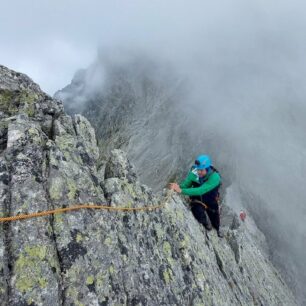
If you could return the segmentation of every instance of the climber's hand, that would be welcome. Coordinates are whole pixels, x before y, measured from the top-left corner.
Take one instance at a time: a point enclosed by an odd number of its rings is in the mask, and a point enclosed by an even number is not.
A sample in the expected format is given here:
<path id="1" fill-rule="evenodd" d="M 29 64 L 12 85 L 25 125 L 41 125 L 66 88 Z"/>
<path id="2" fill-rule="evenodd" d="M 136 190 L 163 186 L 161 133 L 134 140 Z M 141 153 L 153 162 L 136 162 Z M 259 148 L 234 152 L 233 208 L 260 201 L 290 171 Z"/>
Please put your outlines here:
<path id="1" fill-rule="evenodd" d="M 170 183 L 169 186 L 170 190 L 173 190 L 179 193 L 181 193 L 181 189 L 177 183 Z"/>

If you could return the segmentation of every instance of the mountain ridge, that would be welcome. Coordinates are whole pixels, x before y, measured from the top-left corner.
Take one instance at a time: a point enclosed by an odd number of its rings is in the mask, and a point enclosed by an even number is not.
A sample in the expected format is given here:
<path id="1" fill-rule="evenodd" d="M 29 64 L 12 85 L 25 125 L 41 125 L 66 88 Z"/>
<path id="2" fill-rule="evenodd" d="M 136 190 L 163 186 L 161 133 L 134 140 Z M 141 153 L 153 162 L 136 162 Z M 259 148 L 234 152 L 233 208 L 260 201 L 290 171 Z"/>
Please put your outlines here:
<path id="1" fill-rule="evenodd" d="M 264 248 L 264 237 L 250 217 L 243 224 L 227 205 L 223 205 L 222 218 L 222 230 L 226 237 L 220 240 L 214 231 L 208 232 L 194 218 L 185 199 L 173 193 L 164 209 L 145 213 L 117 213 L 86 210 L 52 216 L 0 224 L 0 305 L 99 305 L 296 305 L 295 299 L 277 271 L 270 262 Z M 68 116 L 64 111 L 62 102 L 52 98 L 42 92 L 37 85 L 24 75 L 0 66 L 0 125 L 1 139 L 0 162 L 0 215 L 14 215 L 63 207 L 79 203 L 106 203 L 111 206 L 129 205 L 134 207 L 149 206 L 163 201 L 165 196 L 156 194 L 149 188 L 139 182 L 134 168 L 129 161 L 125 152 L 116 149 L 110 151 L 105 167 L 99 166 L 99 151 L 94 129 L 86 118 L 80 115 Z"/>

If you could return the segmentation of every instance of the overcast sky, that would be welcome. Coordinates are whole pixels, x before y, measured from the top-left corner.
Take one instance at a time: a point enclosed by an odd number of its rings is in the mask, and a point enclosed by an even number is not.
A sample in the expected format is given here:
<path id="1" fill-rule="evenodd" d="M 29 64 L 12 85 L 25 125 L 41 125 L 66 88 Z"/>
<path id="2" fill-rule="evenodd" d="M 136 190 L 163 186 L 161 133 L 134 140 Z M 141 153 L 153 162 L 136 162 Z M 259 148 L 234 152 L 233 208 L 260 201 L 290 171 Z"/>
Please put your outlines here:
<path id="1" fill-rule="evenodd" d="M 143 49 L 182 62 L 199 57 L 200 53 L 205 51 L 205 45 L 214 44 L 223 48 L 227 45 L 218 40 L 226 40 L 237 47 L 237 40 L 252 50 L 254 42 L 250 36 L 255 36 L 263 29 L 273 32 L 277 36 L 286 35 L 301 35 L 301 28 L 305 26 L 303 15 L 306 6 L 301 1 L 263 0 L 250 1 L 234 0 L 229 1 L 179 0 L 157 0 L 153 1 L 113 0 L 73 0 L 34 0 L 0 0 L 0 63 L 13 69 L 26 73 L 40 85 L 42 89 L 51 94 L 69 83 L 75 71 L 80 68 L 84 68 L 94 61 L 98 47 L 107 48 L 125 47 Z M 281 33 L 285 27 L 289 32 Z M 292 37 L 284 38 L 291 42 Z M 295 44 L 300 41 L 295 39 Z"/>

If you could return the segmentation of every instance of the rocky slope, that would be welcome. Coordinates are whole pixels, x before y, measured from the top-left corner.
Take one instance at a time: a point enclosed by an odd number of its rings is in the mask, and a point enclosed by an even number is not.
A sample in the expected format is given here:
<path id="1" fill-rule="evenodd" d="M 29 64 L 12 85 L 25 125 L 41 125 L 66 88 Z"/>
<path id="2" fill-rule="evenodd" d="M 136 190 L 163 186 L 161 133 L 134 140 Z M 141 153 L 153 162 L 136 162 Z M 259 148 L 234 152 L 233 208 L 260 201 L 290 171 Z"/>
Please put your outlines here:
<path id="1" fill-rule="evenodd" d="M 62 103 L 47 96 L 26 76 L 0 66 L 0 131 L 1 135 L 0 164 L 0 210 L 1 216 L 22 214 L 69 206 L 79 203 L 102 203 L 111 206 L 124 206 L 141 207 L 166 202 L 165 208 L 146 212 L 117 212 L 90 210 L 83 210 L 58 215 L 0 224 L 0 305 L 97 305 L 101 306 L 112 305 L 295 305 L 294 297 L 270 262 L 265 251 L 265 239 L 250 218 L 242 224 L 227 206 L 223 206 L 222 222 L 225 238 L 219 239 L 214 231 L 208 233 L 193 217 L 184 198 L 174 195 L 157 197 L 148 187 L 139 183 L 133 167 L 127 159 L 125 153 L 119 150 L 113 150 L 105 167 L 99 168 L 97 164 L 99 154 L 94 131 L 87 119 L 80 115 L 70 117 L 64 113 Z"/>

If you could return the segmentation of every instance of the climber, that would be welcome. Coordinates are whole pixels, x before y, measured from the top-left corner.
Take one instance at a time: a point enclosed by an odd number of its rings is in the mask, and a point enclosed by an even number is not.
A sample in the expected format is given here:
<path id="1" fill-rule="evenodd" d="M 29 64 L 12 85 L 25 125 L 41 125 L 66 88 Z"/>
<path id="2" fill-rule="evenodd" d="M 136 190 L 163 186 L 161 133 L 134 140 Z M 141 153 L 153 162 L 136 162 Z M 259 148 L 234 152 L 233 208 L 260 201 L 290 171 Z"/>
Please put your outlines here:
<path id="1" fill-rule="evenodd" d="M 211 223 L 216 229 L 219 237 L 223 237 L 219 230 L 220 224 L 220 209 L 218 201 L 219 199 L 219 190 L 221 183 L 221 178 L 217 170 L 213 167 L 209 156 L 205 155 L 201 155 L 196 158 L 195 164 L 191 168 L 186 179 L 179 185 L 176 183 L 170 183 L 170 189 L 182 194 L 190 196 L 190 202 L 192 213 L 197 220 L 204 225 L 207 230 L 211 230 L 212 228 Z M 210 224 L 206 215 L 208 214 L 211 224 Z"/>

